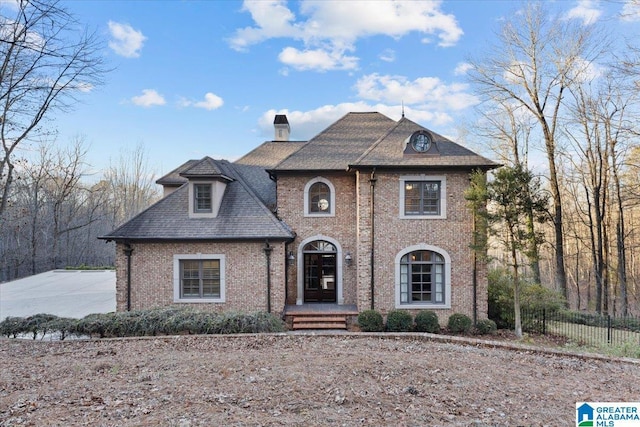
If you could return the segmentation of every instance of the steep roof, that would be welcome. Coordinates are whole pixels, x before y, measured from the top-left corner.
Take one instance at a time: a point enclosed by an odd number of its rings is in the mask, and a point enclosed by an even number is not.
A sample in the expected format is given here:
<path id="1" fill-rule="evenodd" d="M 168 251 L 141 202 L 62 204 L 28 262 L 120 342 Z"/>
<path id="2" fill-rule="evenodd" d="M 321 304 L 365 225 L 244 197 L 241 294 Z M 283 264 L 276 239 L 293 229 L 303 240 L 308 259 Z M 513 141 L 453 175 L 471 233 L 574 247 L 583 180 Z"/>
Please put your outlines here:
<path id="1" fill-rule="evenodd" d="M 345 170 L 354 162 L 395 123 L 393 120 L 377 112 L 366 112 L 364 113 L 348 113 L 309 141 L 305 145 L 285 159 L 273 169 L 276 171 L 325 170 Z"/>
<path id="2" fill-rule="evenodd" d="M 425 128 L 406 118 L 401 118 L 386 134 L 373 144 L 369 148 L 361 157 L 350 165 L 354 167 L 373 166 L 402 167 L 470 167 L 491 168 L 499 166 L 498 164 L 440 135 Z M 433 148 L 426 153 L 406 153 L 407 145 L 412 134 L 418 131 L 427 131 L 432 137 Z"/>
<path id="3" fill-rule="evenodd" d="M 189 160 L 178 167 L 157 180 L 156 179 L 156 184 L 166 186 L 179 186 L 187 182 L 187 179 L 181 176 L 180 174 L 192 166 L 200 160 Z"/>
<path id="4" fill-rule="evenodd" d="M 274 189 L 267 188 L 268 184 L 263 184 L 260 195 L 249 184 L 245 178 L 258 173 L 259 168 L 234 165 L 228 161 L 212 160 L 204 162 L 215 167 L 223 175 L 233 180 L 227 184 L 218 215 L 214 218 L 189 218 L 188 185 L 184 185 L 110 233 L 99 238 L 109 240 L 231 240 L 260 239 L 284 240 L 292 238 L 293 234 L 289 227 L 277 218 L 262 199 L 275 201 L 275 185 L 264 171 L 265 183 L 273 183 Z"/>
<path id="5" fill-rule="evenodd" d="M 377 112 L 367 112 L 363 113 L 348 113 L 309 141 L 297 151 L 295 151 L 272 169 L 275 172 L 315 170 L 346 170 L 356 167 L 366 167 L 370 166 L 403 168 L 408 167 L 472 167 L 491 168 L 499 166 L 492 161 L 480 156 L 456 143 L 423 127 L 404 117 L 397 122 Z M 420 130 L 429 132 L 433 137 L 434 149 L 427 153 L 405 153 L 407 142 L 413 133 Z"/>
<path id="6" fill-rule="evenodd" d="M 305 145 L 306 141 L 267 141 L 256 148 L 239 159 L 234 162 L 237 164 L 246 165 L 261 166 L 264 168 L 269 169 L 274 167 L 283 160 L 298 150 Z"/>

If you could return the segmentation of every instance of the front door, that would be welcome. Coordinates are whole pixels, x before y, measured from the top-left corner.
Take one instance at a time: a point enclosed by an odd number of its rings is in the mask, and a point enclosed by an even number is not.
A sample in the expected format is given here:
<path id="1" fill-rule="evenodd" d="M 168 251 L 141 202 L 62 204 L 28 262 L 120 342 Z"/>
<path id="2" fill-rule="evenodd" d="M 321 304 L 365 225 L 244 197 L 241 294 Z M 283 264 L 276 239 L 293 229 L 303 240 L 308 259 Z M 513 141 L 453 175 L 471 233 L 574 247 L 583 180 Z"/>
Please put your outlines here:
<path id="1" fill-rule="evenodd" d="M 337 256 L 334 246 L 327 242 L 317 241 L 304 246 L 304 302 L 336 302 L 336 262 Z"/>

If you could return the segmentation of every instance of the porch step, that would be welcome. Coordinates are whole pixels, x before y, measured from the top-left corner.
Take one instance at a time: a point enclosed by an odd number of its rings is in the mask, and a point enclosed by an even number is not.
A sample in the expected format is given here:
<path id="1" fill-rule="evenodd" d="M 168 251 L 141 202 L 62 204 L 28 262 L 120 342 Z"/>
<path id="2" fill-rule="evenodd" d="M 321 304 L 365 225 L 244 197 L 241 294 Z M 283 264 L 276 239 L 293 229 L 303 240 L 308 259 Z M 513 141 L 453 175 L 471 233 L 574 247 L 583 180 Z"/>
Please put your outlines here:
<path id="1" fill-rule="evenodd" d="M 340 315 L 332 314 L 324 315 L 316 313 L 312 315 L 300 315 L 296 314 L 292 316 L 293 330 L 310 329 L 347 329 L 347 322 L 346 315 Z"/>

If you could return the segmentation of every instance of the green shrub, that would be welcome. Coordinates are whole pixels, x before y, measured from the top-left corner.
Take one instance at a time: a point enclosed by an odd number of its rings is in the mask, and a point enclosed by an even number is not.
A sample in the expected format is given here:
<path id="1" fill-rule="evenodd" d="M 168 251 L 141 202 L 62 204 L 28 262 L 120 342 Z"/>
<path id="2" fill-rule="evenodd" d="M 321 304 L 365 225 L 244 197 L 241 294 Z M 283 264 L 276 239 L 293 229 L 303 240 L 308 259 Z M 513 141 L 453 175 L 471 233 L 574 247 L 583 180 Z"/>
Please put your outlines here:
<path id="1" fill-rule="evenodd" d="M 428 310 L 422 310 L 417 313 L 415 320 L 415 330 L 419 332 L 438 333 L 440 332 L 440 327 L 438 318 L 435 312 Z"/>
<path id="2" fill-rule="evenodd" d="M 0 324 L 0 334 L 9 338 L 15 338 L 19 335 L 24 333 L 27 331 L 25 318 L 21 317 L 6 317 Z"/>
<path id="3" fill-rule="evenodd" d="M 456 333 L 461 333 L 459 332 L 465 333 L 469 332 L 472 326 L 472 321 L 470 317 L 464 314 L 458 313 L 454 313 L 449 317 L 448 322 L 448 328 L 451 332 Z"/>
<path id="4" fill-rule="evenodd" d="M 46 323 L 45 328 L 48 332 L 53 333 L 59 333 L 59 340 L 63 340 L 68 336 L 73 334 L 76 328 L 77 320 L 72 318 L 60 317 L 56 317 Z"/>
<path id="5" fill-rule="evenodd" d="M 480 319 L 476 324 L 476 332 L 480 335 L 492 334 L 496 332 L 497 328 L 496 324 L 493 320 L 489 319 Z"/>
<path id="6" fill-rule="evenodd" d="M 489 271 L 488 278 L 488 315 L 489 319 L 494 320 L 499 328 L 509 328 L 513 327 L 514 317 L 514 300 L 513 278 L 510 272 L 502 268 L 498 268 Z M 547 313 L 552 313 L 562 309 L 565 305 L 565 299 L 557 292 L 549 289 L 539 284 L 529 283 L 522 281 L 520 283 L 520 299 L 522 310 L 537 311 L 546 310 Z"/>
<path id="7" fill-rule="evenodd" d="M 361 331 L 366 332 L 382 332 L 384 329 L 383 317 L 380 313 L 374 310 L 365 310 L 358 315 L 358 323 Z"/>
<path id="8" fill-rule="evenodd" d="M 408 312 L 403 310 L 391 310 L 387 316 L 386 330 L 392 332 L 411 332 L 413 325 L 413 319 L 412 315 Z"/>

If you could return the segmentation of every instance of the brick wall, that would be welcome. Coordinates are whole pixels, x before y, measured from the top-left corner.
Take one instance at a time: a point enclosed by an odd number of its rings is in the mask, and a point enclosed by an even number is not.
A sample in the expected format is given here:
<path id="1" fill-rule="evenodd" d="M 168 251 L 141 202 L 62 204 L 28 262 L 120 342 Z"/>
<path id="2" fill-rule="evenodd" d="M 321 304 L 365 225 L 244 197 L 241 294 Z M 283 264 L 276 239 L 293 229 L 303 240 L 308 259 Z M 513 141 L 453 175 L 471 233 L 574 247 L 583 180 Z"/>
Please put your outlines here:
<path id="1" fill-rule="evenodd" d="M 190 305 L 199 309 L 215 311 L 238 310 L 249 312 L 267 309 L 267 262 L 263 242 L 221 243 L 216 242 L 206 243 L 177 243 L 132 243 L 131 306 L 132 310 L 173 305 Z M 173 254 L 225 254 L 225 303 L 174 303 L 173 264 Z M 285 258 L 284 243 L 270 242 L 273 249 L 271 255 L 271 307 L 273 313 L 280 313 L 284 310 L 285 292 L 284 285 L 285 280 L 284 275 Z M 116 286 L 118 311 L 126 311 L 127 285 L 127 259 L 123 252 L 124 244 L 116 244 L 116 259 L 117 279 Z"/>
<path id="2" fill-rule="evenodd" d="M 375 251 L 374 270 L 375 308 L 385 314 L 395 307 L 395 256 L 409 246 L 425 244 L 437 247 L 447 252 L 451 258 L 451 309 L 435 309 L 443 323 L 455 311 L 473 316 L 473 253 L 470 247 L 472 236 L 472 217 L 463 195 L 469 183 L 468 172 L 433 173 L 446 176 L 447 196 L 446 219 L 399 219 L 400 181 L 401 174 L 376 172 L 375 195 Z M 371 307 L 371 191 L 370 172 L 329 174 L 307 174 L 295 176 L 282 175 L 278 177 L 278 214 L 297 234 L 296 240 L 286 249 L 297 255 L 301 242 L 313 236 L 321 235 L 330 237 L 342 246 L 343 254 L 347 251 L 352 252 L 353 266 L 342 268 L 344 300 L 348 304 L 357 304 L 360 311 Z M 336 189 L 336 202 L 335 217 L 304 217 L 304 189 L 307 182 L 319 176 L 330 180 Z M 486 296 L 487 288 L 486 267 L 478 261 L 477 281 L 478 317 L 485 318 L 487 313 Z M 295 303 L 297 292 L 297 265 L 289 266 L 288 304 Z"/>

